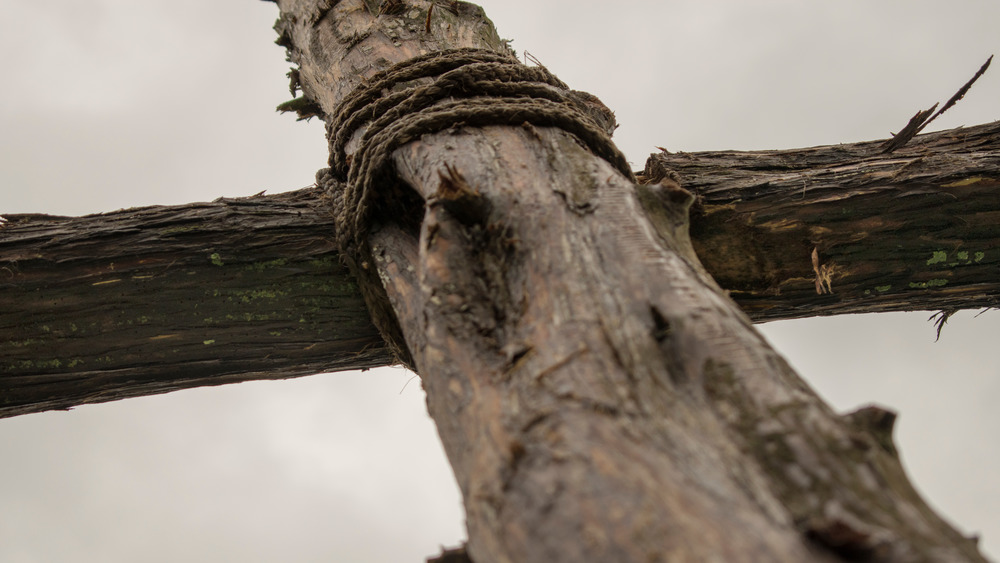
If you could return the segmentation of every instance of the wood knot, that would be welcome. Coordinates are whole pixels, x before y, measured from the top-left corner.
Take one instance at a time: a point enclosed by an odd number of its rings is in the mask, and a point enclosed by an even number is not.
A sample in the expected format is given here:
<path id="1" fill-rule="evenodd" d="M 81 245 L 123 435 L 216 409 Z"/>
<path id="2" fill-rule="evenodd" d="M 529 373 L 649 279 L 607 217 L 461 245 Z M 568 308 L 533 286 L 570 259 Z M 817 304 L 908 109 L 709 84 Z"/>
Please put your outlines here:
<path id="1" fill-rule="evenodd" d="M 451 164 L 445 162 L 445 171 L 438 171 L 440 183 L 436 192 L 427 202 L 431 205 L 440 205 L 462 224 L 468 226 L 476 224 L 485 225 L 492 209 L 490 201 L 469 185 L 463 175 Z"/>
<path id="2" fill-rule="evenodd" d="M 847 414 L 843 415 L 851 425 L 871 436 L 882 449 L 894 456 L 898 455 L 893 440 L 894 426 L 898 415 L 894 412 L 875 405 L 870 405 Z"/>

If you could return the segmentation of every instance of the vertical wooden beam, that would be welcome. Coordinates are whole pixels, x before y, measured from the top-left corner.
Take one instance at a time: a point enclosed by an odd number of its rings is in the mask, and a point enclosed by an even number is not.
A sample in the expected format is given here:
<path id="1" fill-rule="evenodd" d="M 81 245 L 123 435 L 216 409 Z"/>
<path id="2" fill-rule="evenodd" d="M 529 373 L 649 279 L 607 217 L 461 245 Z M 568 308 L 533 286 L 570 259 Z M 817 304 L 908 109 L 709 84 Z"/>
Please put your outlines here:
<path id="1" fill-rule="evenodd" d="M 428 405 L 465 498 L 471 559 L 478 562 L 627 561 L 833 561 L 845 556 L 883 561 L 982 560 L 974 546 L 937 517 L 913 491 L 882 434 L 830 410 L 753 329 L 749 321 L 701 269 L 683 232 L 690 195 L 667 185 L 650 189 L 677 224 L 658 231 L 647 221 L 632 183 L 562 130 L 526 125 L 453 129 L 414 140 L 395 151 L 393 159 L 400 178 L 425 204 L 402 213 L 378 215 L 368 235 L 373 254 L 364 261 L 378 270 L 428 394 Z M 279 2 L 293 60 L 300 63 L 304 92 L 330 115 L 353 86 L 390 63 L 441 47 L 491 46 L 496 37 L 478 10 L 456 2 L 452 20 L 425 32 L 430 1 L 393 2 L 391 13 L 359 0 L 345 0 L 329 8 L 317 3 Z M 470 196 L 459 203 L 450 197 L 459 183 Z"/>

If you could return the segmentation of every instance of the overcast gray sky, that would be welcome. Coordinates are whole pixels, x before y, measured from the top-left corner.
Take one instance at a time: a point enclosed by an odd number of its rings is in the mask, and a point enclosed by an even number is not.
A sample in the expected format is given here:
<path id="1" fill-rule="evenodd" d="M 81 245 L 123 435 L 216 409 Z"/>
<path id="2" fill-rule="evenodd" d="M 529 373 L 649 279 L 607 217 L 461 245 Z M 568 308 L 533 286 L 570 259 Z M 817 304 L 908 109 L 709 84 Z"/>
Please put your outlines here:
<path id="1" fill-rule="evenodd" d="M 419 383 L 402 370 L 388 369 L 204 389 L 0 420 L 0 562 L 417 561 L 463 539 L 461 500 L 425 409 Z M 272 107 L 288 98 L 284 51 L 273 44 L 274 4 L 250 1 L 0 0 L 0 213 L 39 212 L 76 215 L 150 204 L 175 204 L 308 186 L 326 159 L 322 125 L 275 114 Z M 869 0 L 656 2 L 573 0 L 487 0 L 481 4 L 517 50 L 531 52 L 572 87 L 593 92 L 618 114 L 618 144 L 638 168 L 657 144 L 674 151 L 787 148 L 876 139 L 899 129 L 914 112 L 950 97 L 1000 45 L 1000 3 L 983 1 Z M 896 437 L 906 465 L 919 489 L 964 532 L 981 532 L 987 552 L 1000 555 L 1000 345 L 1000 312 L 955 315 L 936 344 L 927 313 L 852 316 L 767 324 L 761 329 L 810 383 L 840 411 L 875 401 L 901 411 Z M 977 124 L 1000 119 L 1000 70 L 993 69 L 933 129 Z"/>

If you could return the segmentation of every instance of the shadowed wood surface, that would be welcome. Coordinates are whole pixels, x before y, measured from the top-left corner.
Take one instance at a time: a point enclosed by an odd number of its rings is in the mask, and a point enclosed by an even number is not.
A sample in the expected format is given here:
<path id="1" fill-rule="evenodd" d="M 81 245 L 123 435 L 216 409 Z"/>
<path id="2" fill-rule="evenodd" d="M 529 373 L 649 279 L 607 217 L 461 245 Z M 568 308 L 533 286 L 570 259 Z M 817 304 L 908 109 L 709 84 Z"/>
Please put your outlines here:
<path id="1" fill-rule="evenodd" d="M 8 215 L 0 237 L 0 417 L 196 387 L 260 379 L 279 379 L 323 372 L 384 366 L 391 360 L 369 319 L 355 283 L 346 274 L 328 237 L 330 215 L 316 206 L 317 193 L 305 190 L 288 194 L 167 207 L 140 208 L 78 218 Z"/>

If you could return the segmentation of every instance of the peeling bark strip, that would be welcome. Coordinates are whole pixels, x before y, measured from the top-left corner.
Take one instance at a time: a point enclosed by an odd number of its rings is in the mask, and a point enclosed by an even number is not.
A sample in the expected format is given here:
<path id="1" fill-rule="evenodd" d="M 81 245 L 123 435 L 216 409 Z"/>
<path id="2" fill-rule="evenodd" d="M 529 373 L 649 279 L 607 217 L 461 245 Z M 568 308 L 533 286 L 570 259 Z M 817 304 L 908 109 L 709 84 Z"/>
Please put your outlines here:
<path id="1" fill-rule="evenodd" d="M 852 418 L 834 415 L 752 328 L 747 319 L 691 261 L 692 249 L 676 228 L 656 230 L 645 218 L 633 184 L 563 131 L 546 127 L 462 127 L 412 140 L 394 151 L 393 161 L 401 183 L 377 186 L 412 192 L 425 202 L 404 215 L 381 214 L 367 235 L 375 263 L 427 391 L 429 407 L 464 496 L 469 533 L 468 554 L 477 563 L 583 561 L 835 561 L 844 556 L 879 561 L 982 561 L 974 546 L 937 517 L 910 487 L 897 458 Z M 391 64 L 432 51 L 458 47 L 502 48 L 480 10 L 469 10 L 426 31 L 427 1 L 400 2 L 399 15 L 371 11 L 363 0 L 341 0 L 319 20 L 308 18 L 318 7 L 304 0 L 283 0 L 280 30 L 299 65 L 303 91 L 330 116 L 356 85 Z M 486 215 L 470 222 L 454 212 L 453 194 L 461 183 Z M 679 207 L 690 202 L 667 191 L 661 200 Z"/>
<path id="2" fill-rule="evenodd" d="M 989 67 L 993 58 L 992 54 L 970 80 L 951 97 L 940 110 L 934 113 L 938 105 L 937 103 L 927 110 L 918 112 L 899 133 L 895 134 L 893 138 L 883 143 L 879 148 L 885 153 L 891 153 L 907 144 L 913 137 L 919 133 L 936 118 L 952 107 L 961 100 L 973 85 L 986 71 Z"/>
<path id="3" fill-rule="evenodd" d="M 369 320 L 355 282 L 341 265 L 328 233 L 333 229 L 327 211 L 318 209 L 316 189 L 293 193 L 173 207 L 143 208 L 81 218 L 9 216 L 0 233 L 0 417 L 173 391 L 180 389 L 258 379 L 280 379 L 330 371 L 385 366 L 391 359 Z"/>

